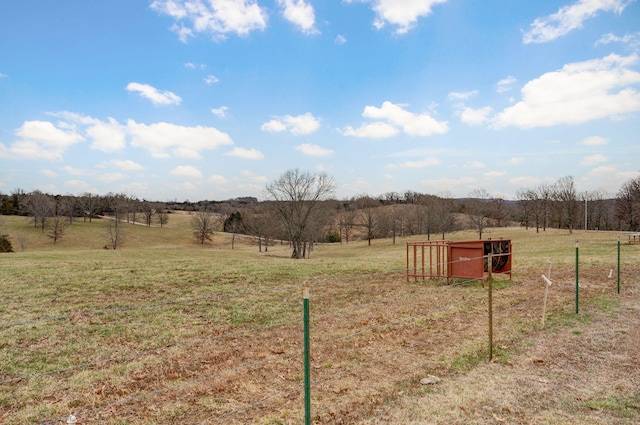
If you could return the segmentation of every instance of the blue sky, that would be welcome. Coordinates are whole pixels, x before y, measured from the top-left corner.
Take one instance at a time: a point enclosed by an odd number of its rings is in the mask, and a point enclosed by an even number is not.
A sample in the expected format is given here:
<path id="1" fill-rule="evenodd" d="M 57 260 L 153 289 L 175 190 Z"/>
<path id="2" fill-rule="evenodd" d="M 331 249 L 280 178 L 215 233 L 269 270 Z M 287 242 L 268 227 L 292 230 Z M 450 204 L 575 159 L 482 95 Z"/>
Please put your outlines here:
<path id="1" fill-rule="evenodd" d="M 90 0 L 0 0 L 0 192 L 39 190 L 62 194 L 123 192 L 148 200 L 219 200 L 242 196 L 264 197 L 264 186 L 289 168 L 326 172 L 337 181 L 336 197 L 411 191 L 464 197 L 475 189 L 485 189 L 492 195 L 513 199 L 517 190 L 573 175 L 579 191 L 603 189 L 613 196 L 624 181 L 640 176 L 640 2 L 633 0 L 484 0 Z"/>

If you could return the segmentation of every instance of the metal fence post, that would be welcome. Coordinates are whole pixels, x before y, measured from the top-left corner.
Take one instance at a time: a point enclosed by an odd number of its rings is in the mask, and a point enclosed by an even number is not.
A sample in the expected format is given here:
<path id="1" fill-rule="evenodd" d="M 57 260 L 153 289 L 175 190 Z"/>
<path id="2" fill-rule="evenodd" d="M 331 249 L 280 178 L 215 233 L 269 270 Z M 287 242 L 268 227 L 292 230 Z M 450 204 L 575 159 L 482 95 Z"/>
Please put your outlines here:
<path id="1" fill-rule="evenodd" d="M 305 398 L 305 425 L 311 425 L 311 414 L 310 381 L 310 364 L 309 329 L 309 285 L 305 282 L 303 289 L 303 299 L 304 321 L 304 376 Z"/>

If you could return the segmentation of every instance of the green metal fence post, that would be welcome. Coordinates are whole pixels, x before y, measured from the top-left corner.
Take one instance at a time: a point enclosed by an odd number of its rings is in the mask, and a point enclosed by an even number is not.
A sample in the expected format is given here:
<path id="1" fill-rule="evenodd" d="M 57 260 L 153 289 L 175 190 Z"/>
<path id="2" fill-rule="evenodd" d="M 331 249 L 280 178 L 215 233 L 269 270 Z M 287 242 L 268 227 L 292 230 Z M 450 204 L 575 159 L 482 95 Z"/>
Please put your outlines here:
<path id="1" fill-rule="evenodd" d="M 617 246 L 617 293 L 620 294 L 620 274 L 621 254 L 621 248 L 620 237 L 618 237 Z"/>
<path id="2" fill-rule="evenodd" d="M 577 315 L 579 312 L 579 241 L 576 241 L 575 258 L 576 258 L 575 263 L 575 280 L 576 284 L 575 291 L 575 311 Z"/>
<path id="3" fill-rule="evenodd" d="M 303 289 L 303 299 L 304 321 L 304 376 L 305 398 L 305 425 L 311 425 L 311 409 L 310 386 L 310 366 L 309 321 L 309 287 L 305 282 Z"/>

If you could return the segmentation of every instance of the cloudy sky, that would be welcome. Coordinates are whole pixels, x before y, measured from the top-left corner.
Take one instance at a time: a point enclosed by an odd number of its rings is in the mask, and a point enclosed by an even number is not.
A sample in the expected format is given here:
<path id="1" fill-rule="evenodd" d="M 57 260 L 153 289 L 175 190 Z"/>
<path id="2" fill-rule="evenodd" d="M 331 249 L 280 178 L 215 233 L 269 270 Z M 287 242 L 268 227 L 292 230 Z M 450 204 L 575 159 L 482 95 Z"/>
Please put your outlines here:
<path id="1" fill-rule="evenodd" d="M 572 175 L 580 191 L 604 189 L 613 195 L 624 181 L 640 176 L 640 1 L 628 0 L 121 0 L 98 1 L 0 0 L 0 192 L 39 190 L 62 194 L 123 192 L 151 200 L 224 199 L 241 196 L 264 198 L 264 185 L 290 168 L 326 172 L 337 181 L 337 197 L 411 190 L 424 193 L 465 196 L 474 189 L 485 189 L 493 195 L 513 198 L 517 190 Z"/>

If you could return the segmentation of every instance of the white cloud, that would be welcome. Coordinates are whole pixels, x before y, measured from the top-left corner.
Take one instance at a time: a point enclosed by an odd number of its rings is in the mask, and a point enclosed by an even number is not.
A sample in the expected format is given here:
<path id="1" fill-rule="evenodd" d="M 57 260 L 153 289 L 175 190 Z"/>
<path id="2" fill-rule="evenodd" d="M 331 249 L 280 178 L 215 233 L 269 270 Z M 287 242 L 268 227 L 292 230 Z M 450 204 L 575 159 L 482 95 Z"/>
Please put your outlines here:
<path id="1" fill-rule="evenodd" d="M 0 78 L 7 78 L 7 75 L 2 73 L 0 73 Z"/>
<path id="2" fill-rule="evenodd" d="M 305 2 L 305 0 L 277 0 L 278 5 L 282 7 L 282 11 L 283 17 L 298 27 L 304 34 L 316 34 L 320 32 L 315 27 L 315 15 L 313 6 Z"/>
<path id="3" fill-rule="evenodd" d="M 74 144 L 84 141 L 85 138 L 72 129 L 62 129 L 47 121 L 25 121 L 21 127 L 14 132 L 19 139 L 7 147 L 0 142 L 0 157 L 9 158 L 41 159 L 56 160 L 62 159 L 63 154 L 68 148 Z"/>
<path id="4" fill-rule="evenodd" d="M 507 173 L 504 171 L 492 171 L 482 174 L 486 177 L 489 178 L 504 177 Z"/>
<path id="5" fill-rule="evenodd" d="M 320 157 L 332 155 L 334 151 L 326 149 L 314 144 L 303 144 L 295 147 L 296 150 L 301 152 L 306 155 Z"/>
<path id="6" fill-rule="evenodd" d="M 467 100 L 472 97 L 476 96 L 478 94 L 478 90 L 471 90 L 473 91 L 463 92 L 450 92 L 448 95 L 448 99 L 453 101 L 460 100 Z"/>
<path id="7" fill-rule="evenodd" d="M 96 176 L 96 178 L 104 182 L 108 182 L 108 183 L 127 179 L 127 175 L 126 175 L 122 173 L 101 173 Z"/>
<path id="8" fill-rule="evenodd" d="M 581 187 L 585 187 L 602 188 L 606 190 L 610 193 L 616 193 L 619 189 L 622 183 L 630 179 L 640 177 L 640 173 L 637 171 L 621 171 L 613 166 L 600 166 L 591 170 L 583 177 L 579 181 Z"/>
<path id="9" fill-rule="evenodd" d="M 94 188 L 88 183 L 84 181 L 80 180 L 70 180 L 65 182 L 65 187 L 69 189 L 69 191 L 74 192 L 96 192 L 95 188 Z"/>
<path id="10" fill-rule="evenodd" d="M 84 170 L 69 166 L 64 166 L 63 169 L 65 171 L 70 175 L 81 176 L 89 174 Z"/>
<path id="11" fill-rule="evenodd" d="M 207 183 L 215 184 L 220 185 L 225 185 L 229 183 L 229 181 L 224 177 L 220 175 L 214 174 L 207 178 Z"/>
<path id="12" fill-rule="evenodd" d="M 604 155 L 600 154 L 595 154 L 583 158 L 580 164 L 583 165 L 590 166 L 602 163 L 607 161 L 607 159 Z"/>
<path id="13" fill-rule="evenodd" d="M 229 135 L 212 127 L 188 127 L 162 122 L 146 125 L 131 120 L 127 121 L 127 131 L 131 138 L 131 146 L 140 147 L 148 150 L 154 158 L 166 158 L 171 155 L 166 150 L 170 150 L 173 155 L 179 157 L 197 159 L 201 158 L 200 151 L 215 149 L 224 145 L 232 145 L 233 142 Z"/>
<path id="14" fill-rule="evenodd" d="M 248 180 L 253 183 L 261 183 L 259 184 L 265 183 L 268 181 L 267 177 L 258 175 L 249 170 L 243 170 L 239 173 L 241 177 L 237 177 L 233 179 L 238 180 L 242 180 L 240 179 Z"/>
<path id="15" fill-rule="evenodd" d="M 374 122 L 376 123 L 364 124 L 355 130 L 351 125 L 339 131 L 345 136 L 349 136 L 363 138 L 387 138 L 392 137 L 398 134 L 399 130 L 395 127 L 383 122 Z"/>
<path id="16" fill-rule="evenodd" d="M 386 166 L 387 169 L 410 168 L 425 168 L 435 166 L 441 164 L 441 160 L 437 158 L 433 157 L 427 157 L 420 160 L 415 161 L 407 161 L 402 163 L 396 164 L 390 164 Z"/>
<path id="17" fill-rule="evenodd" d="M 342 131 L 342 135 L 362 137 L 390 137 L 396 134 L 400 131 L 412 136 L 428 136 L 434 134 L 442 134 L 448 132 L 448 122 L 440 122 L 431 117 L 428 113 L 417 114 L 407 111 L 404 106 L 385 101 L 380 108 L 373 106 L 366 106 L 362 114 L 365 118 L 377 120 L 383 120 L 372 124 L 363 125 L 360 129 L 355 130 L 351 127 L 347 127 Z"/>
<path id="18" fill-rule="evenodd" d="M 180 41 L 185 42 L 196 34 L 204 34 L 209 35 L 215 40 L 225 39 L 227 34 L 232 33 L 244 36 L 255 30 L 265 30 L 267 22 L 267 14 L 258 4 L 257 0 L 154 0 L 150 7 L 160 13 L 171 17 L 177 21 L 171 29 L 178 34 Z"/>
<path id="19" fill-rule="evenodd" d="M 542 127 L 563 124 L 577 124 L 608 117 L 617 117 L 640 109 L 640 94 L 630 86 L 640 82 L 640 73 L 629 67 L 639 61 L 637 53 L 627 57 L 612 54 L 604 58 L 568 64 L 560 70 L 544 74 L 540 77 L 529 82 L 521 89 L 522 100 L 498 114 L 494 120 L 494 127 L 499 128 L 512 125 L 522 128 Z"/>
<path id="20" fill-rule="evenodd" d="M 523 163 L 524 162 L 524 158 L 522 157 L 513 157 L 509 159 L 508 163 L 512 165 L 518 165 Z"/>
<path id="21" fill-rule="evenodd" d="M 272 120 L 266 123 L 265 123 L 261 126 L 261 130 L 264 131 L 275 133 L 276 132 L 281 132 L 286 131 L 287 128 L 285 124 L 284 124 L 278 120 Z"/>
<path id="22" fill-rule="evenodd" d="M 126 129 L 115 120 L 110 117 L 108 123 L 102 122 L 96 119 L 94 125 L 87 128 L 86 133 L 93 141 L 91 145 L 92 148 L 100 151 L 109 153 L 121 150 L 126 147 Z"/>
<path id="23" fill-rule="evenodd" d="M 247 149 L 239 147 L 234 147 L 231 151 L 225 154 L 227 156 L 232 156 L 239 157 L 245 159 L 260 160 L 264 158 L 264 155 L 259 151 L 255 149 Z"/>
<path id="24" fill-rule="evenodd" d="M 199 179 L 203 177 L 203 176 L 199 169 L 193 166 L 186 165 L 188 166 L 179 166 L 171 170 L 170 174 L 177 177 L 190 178 L 188 179 L 194 178 Z"/>
<path id="25" fill-rule="evenodd" d="M 508 180 L 509 184 L 514 187 L 531 187 L 537 185 L 542 181 L 540 179 L 532 176 L 518 176 L 520 177 L 515 177 Z"/>
<path id="26" fill-rule="evenodd" d="M 637 51 L 640 47 L 640 31 L 634 33 L 626 34 L 623 36 L 617 36 L 611 33 L 604 35 L 595 43 L 596 45 L 614 43 L 614 42 L 628 45 L 631 49 Z"/>
<path id="27" fill-rule="evenodd" d="M 580 144 L 588 146 L 598 146 L 605 145 L 609 142 L 606 138 L 598 136 L 592 136 L 584 139 L 580 142 Z"/>
<path id="28" fill-rule="evenodd" d="M 452 178 L 443 177 L 436 179 L 425 179 L 420 182 L 423 187 L 427 188 L 429 192 L 434 193 L 440 191 L 444 188 L 452 193 L 466 193 L 469 189 L 473 188 L 476 183 L 475 179 L 468 177 L 461 177 L 456 179 Z"/>
<path id="29" fill-rule="evenodd" d="M 344 44 L 348 41 L 347 40 L 343 35 L 339 34 L 339 36 L 338 34 L 334 40 L 334 43 L 340 45 Z"/>
<path id="30" fill-rule="evenodd" d="M 461 121 L 467 124 L 472 125 L 477 125 L 482 124 L 488 122 L 493 111 L 491 107 L 488 106 L 484 107 L 475 109 L 470 107 L 464 107 L 460 113 L 460 117 Z"/>
<path id="31" fill-rule="evenodd" d="M 174 104 L 180 104 L 182 99 L 177 95 L 169 91 L 161 91 L 149 85 L 135 82 L 132 82 L 127 85 L 126 90 L 133 92 L 138 92 L 141 96 L 146 98 L 152 102 L 155 106 L 162 106 Z"/>
<path id="32" fill-rule="evenodd" d="M 286 115 L 287 116 L 277 118 L 265 123 L 261 127 L 261 131 L 274 132 L 290 131 L 294 135 L 302 135 L 311 134 L 320 128 L 320 120 L 312 115 L 311 113 L 304 113 L 306 114 L 296 116 Z"/>
<path id="33" fill-rule="evenodd" d="M 563 6 L 555 13 L 545 17 L 535 19 L 531 25 L 531 29 L 523 35 L 523 42 L 527 44 L 530 43 L 541 43 L 548 42 L 565 35 L 574 30 L 582 27 L 584 21 L 595 16 L 601 11 L 608 12 L 621 13 L 630 2 L 629 0 L 580 0 L 569 6 Z"/>
<path id="34" fill-rule="evenodd" d="M 130 160 L 112 160 L 111 163 L 112 164 L 116 167 L 122 169 L 130 171 L 135 171 L 142 170 L 145 168 L 140 164 Z"/>
<path id="35" fill-rule="evenodd" d="M 212 108 L 211 111 L 213 114 L 221 118 L 223 118 L 226 116 L 226 112 L 228 109 L 228 107 L 226 106 L 222 106 L 218 108 Z"/>
<path id="36" fill-rule="evenodd" d="M 397 27 L 396 34 L 403 34 L 409 31 L 415 24 L 420 17 L 424 17 L 431 13 L 432 6 L 440 3 L 444 3 L 448 0 L 412 0 L 408 1 L 388 0 L 347 0 L 348 4 L 355 1 L 367 2 L 372 4 L 372 8 L 376 13 L 376 18 L 373 24 L 377 29 L 382 29 L 387 23 Z"/>
<path id="37" fill-rule="evenodd" d="M 509 91 L 512 89 L 512 85 L 516 83 L 517 79 L 513 76 L 509 76 L 501 80 L 496 83 L 496 91 L 499 93 L 504 93 Z"/>
<path id="38" fill-rule="evenodd" d="M 209 74 L 203 80 L 205 83 L 209 85 L 218 83 L 219 81 L 219 80 L 216 76 Z"/>
<path id="39" fill-rule="evenodd" d="M 463 168 L 470 169 L 480 169 L 485 167 L 485 166 L 482 162 L 478 161 L 468 161 L 462 165 Z"/>

